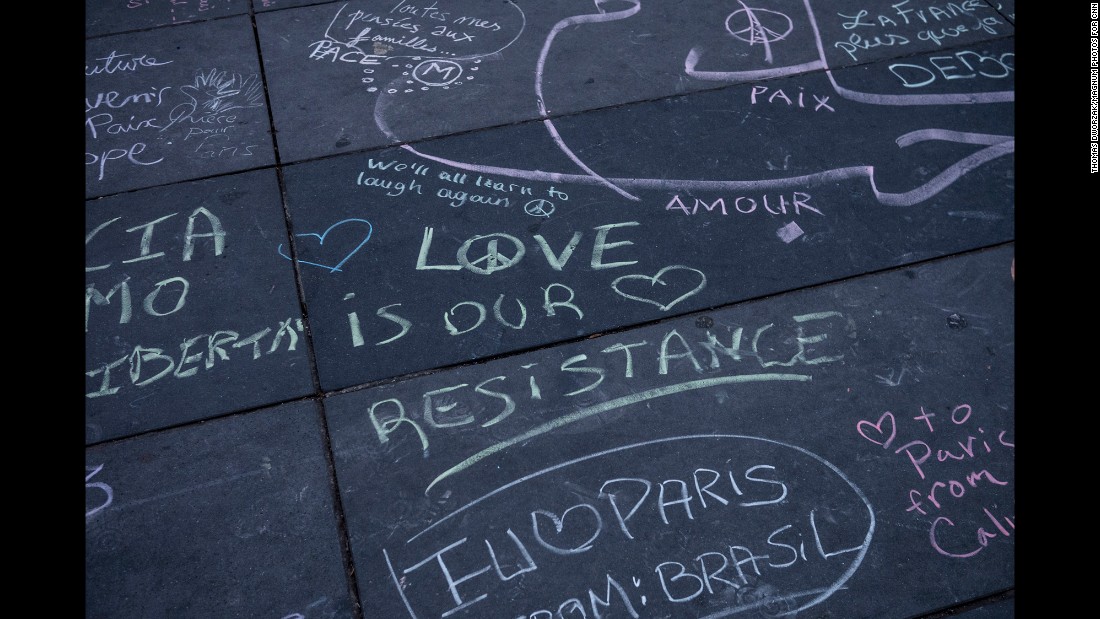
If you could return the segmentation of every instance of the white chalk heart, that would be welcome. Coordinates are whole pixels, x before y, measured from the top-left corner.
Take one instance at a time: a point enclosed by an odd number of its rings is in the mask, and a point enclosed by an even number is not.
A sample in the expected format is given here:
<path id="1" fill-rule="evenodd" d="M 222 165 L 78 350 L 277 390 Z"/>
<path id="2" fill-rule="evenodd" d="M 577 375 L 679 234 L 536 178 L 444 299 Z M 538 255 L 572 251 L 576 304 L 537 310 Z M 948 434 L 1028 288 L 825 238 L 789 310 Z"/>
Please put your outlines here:
<path id="1" fill-rule="evenodd" d="M 591 549 L 592 544 L 602 531 L 602 518 L 596 508 L 586 503 L 580 503 L 565 510 L 560 517 L 551 512 L 543 510 L 536 510 L 531 513 L 533 534 L 540 545 L 556 554 L 565 555 L 581 553 Z M 554 524 L 555 532 L 561 534 L 564 527 L 564 522 L 569 513 L 578 508 L 587 508 L 595 517 L 595 530 L 589 538 L 578 546 L 571 548 L 563 548 L 555 546 L 544 540 L 539 530 L 538 517 L 540 515 L 550 518 Z"/>
<path id="2" fill-rule="evenodd" d="M 625 298 L 655 305 L 662 311 L 666 311 L 682 301 L 696 294 L 705 288 L 706 282 L 706 277 L 704 273 L 696 269 L 681 265 L 672 265 L 663 268 L 652 276 L 637 274 L 632 274 L 619 277 L 612 282 L 612 287 L 614 291 Z M 651 287 L 658 285 L 667 286 L 667 282 L 662 279 L 665 274 L 674 270 L 685 270 L 698 274 L 700 281 L 695 287 L 669 302 L 664 304 L 657 300 L 624 292 L 620 288 L 620 283 L 638 281 L 649 282 Z"/>

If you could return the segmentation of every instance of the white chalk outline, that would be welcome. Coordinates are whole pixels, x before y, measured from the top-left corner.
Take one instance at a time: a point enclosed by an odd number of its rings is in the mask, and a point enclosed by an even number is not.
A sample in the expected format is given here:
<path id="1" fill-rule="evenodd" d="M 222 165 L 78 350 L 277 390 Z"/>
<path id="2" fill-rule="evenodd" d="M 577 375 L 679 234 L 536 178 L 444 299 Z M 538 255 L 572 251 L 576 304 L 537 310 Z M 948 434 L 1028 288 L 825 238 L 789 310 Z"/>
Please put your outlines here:
<path id="1" fill-rule="evenodd" d="M 571 174 L 473 164 L 426 154 L 403 142 L 390 128 L 383 117 L 388 103 L 382 94 L 376 99 L 374 118 L 379 130 L 402 149 L 418 157 L 462 170 L 528 180 L 605 186 L 635 201 L 638 197 L 626 193 L 625 189 L 659 189 L 669 191 L 767 190 L 835 183 L 865 176 L 876 199 L 886 206 L 912 206 L 928 200 L 979 166 L 1014 152 L 1014 136 L 970 133 L 934 128 L 921 129 L 899 136 L 896 141 L 900 148 L 931 138 L 987 146 L 953 163 L 930 180 L 906 192 L 896 193 L 882 192 L 876 184 L 873 165 L 836 168 L 806 175 L 764 180 L 718 180 L 613 178 L 600 176 L 578 159 L 566 145 L 549 119 L 543 118 L 552 140 L 588 174 Z M 879 95 L 848 90 L 837 84 L 826 61 L 817 26 L 808 0 L 802 0 L 810 17 L 819 54 L 819 60 L 784 68 L 725 73 L 721 75 L 752 79 L 780 76 L 823 68 L 839 95 L 865 104 L 894 105 L 970 104 L 1007 102 L 1013 100 L 1013 91 L 959 95 Z M 602 13 L 598 15 L 585 14 L 559 22 L 545 40 L 536 70 L 536 96 L 540 114 L 546 114 L 541 94 L 541 68 L 559 26 L 571 20 L 581 23 L 625 18 Z M 697 50 L 692 50 L 685 62 L 685 72 L 691 75 L 698 58 Z M 641 0 L 625 0 L 640 8 Z M 638 11 L 628 9 L 628 17 Z"/>
<path id="2" fill-rule="evenodd" d="M 868 550 L 875 531 L 876 521 L 874 511 L 869 500 L 860 488 L 845 475 L 839 468 L 820 456 L 801 447 L 773 439 L 739 434 L 695 434 L 655 439 L 612 448 L 577 458 L 548 467 L 526 475 L 493 490 L 445 515 L 408 539 L 407 545 L 422 535 L 472 507 L 502 492 L 535 478 L 560 469 L 593 459 L 635 448 L 676 441 L 706 439 L 743 439 L 759 441 L 789 448 L 808 456 L 824 465 L 849 485 L 865 506 L 870 520 L 867 533 L 858 554 L 838 580 L 828 587 L 815 590 L 822 592 L 805 605 L 783 614 L 787 615 L 799 612 L 824 601 L 843 586 L 859 567 Z M 711 617 L 722 617 L 733 613 L 711 615 Z M 390 558 L 383 548 L 388 565 Z M 406 605 L 411 615 L 413 611 L 406 601 Z M 406 598 L 402 592 L 402 599 Z"/>
<path id="3" fill-rule="evenodd" d="M 662 386 L 604 401 L 594 405 L 578 409 L 571 413 L 558 417 L 510 438 L 496 443 L 472 455 L 438 475 L 424 490 L 425 497 L 434 486 L 444 479 L 467 469 L 487 457 L 514 445 L 592 416 L 642 402 L 680 393 L 722 385 L 757 382 L 780 381 L 792 381 L 805 382 L 813 380 L 811 375 L 802 374 L 761 373 L 759 374 L 745 374 L 702 379 Z"/>
<path id="4" fill-rule="evenodd" d="M 544 125 L 554 141 L 562 152 L 590 176 L 621 195 L 633 201 L 641 201 L 638 197 L 628 193 L 592 170 L 572 152 L 562 139 L 552 121 L 547 117 L 549 113 L 545 106 L 542 87 L 544 65 L 554 39 L 560 31 L 567 27 L 575 25 L 613 21 L 625 19 L 637 13 L 641 8 L 640 0 L 625 0 L 633 8 L 605 14 L 600 4 L 609 0 L 594 0 L 599 13 L 574 16 L 561 20 L 555 24 L 545 40 L 537 61 L 535 71 L 535 90 L 538 109 Z"/>

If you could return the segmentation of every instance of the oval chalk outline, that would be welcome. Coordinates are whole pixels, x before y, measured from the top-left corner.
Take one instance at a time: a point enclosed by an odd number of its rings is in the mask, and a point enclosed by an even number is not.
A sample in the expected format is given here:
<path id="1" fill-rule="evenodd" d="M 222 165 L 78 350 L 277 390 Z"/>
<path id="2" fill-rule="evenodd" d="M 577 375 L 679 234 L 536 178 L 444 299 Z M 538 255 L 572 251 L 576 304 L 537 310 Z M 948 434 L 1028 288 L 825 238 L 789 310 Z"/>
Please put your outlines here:
<path id="1" fill-rule="evenodd" d="M 867 509 L 870 520 L 867 533 L 858 553 L 850 565 L 833 584 L 823 589 L 820 595 L 784 615 L 793 614 L 811 607 L 827 599 L 847 582 L 859 567 L 869 548 L 876 526 L 875 514 L 869 500 L 860 488 L 853 483 L 840 469 L 820 456 L 801 447 L 780 441 L 754 436 L 731 434 L 702 434 L 700 435 L 686 435 L 645 441 L 608 449 L 542 469 L 501 486 L 445 515 L 408 539 L 407 544 L 458 514 L 491 497 L 513 487 L 540 476 L 569 466 L 607 455 L 641 447 L 675 441 L 705 439 L 743 439 L 763 442 L 791 449 L 806 455 L 822 464 L 832 471 L 851 488 Z"/>

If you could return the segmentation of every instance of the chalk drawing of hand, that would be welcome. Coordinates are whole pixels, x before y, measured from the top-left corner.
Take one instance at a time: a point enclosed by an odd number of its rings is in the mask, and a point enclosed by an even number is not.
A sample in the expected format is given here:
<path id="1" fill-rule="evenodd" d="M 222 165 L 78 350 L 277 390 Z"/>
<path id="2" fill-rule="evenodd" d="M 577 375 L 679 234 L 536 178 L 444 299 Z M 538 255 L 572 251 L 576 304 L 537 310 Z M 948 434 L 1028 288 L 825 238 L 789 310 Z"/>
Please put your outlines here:
<path id="1" fill-rule="evenodd" d="M 850 179 L 863 179 L 879 203 L 890 206 L 911 206 L 927 201 L 983 165 L 1015 153 L 1012 130 L 995 121 L 1009 108 L 1001 107 L 993 113 L 966 115 L 965 108 L 1013 104 L 1013 89 L 985 92 L 883 93 L 858 91 L 841 86 L 825 59 L 816 27 L 798 27 L 791 2 L 787 12 L 761 8 L 746 0 L 724 10 L 722 22 L 710 24 L 718 37 L 749 50 L 749 59 L 764 65 L 740 70 L 697 70 L 702 47 L 683 49 L 677 78 L 725 82 L 731 85 L 784 76 L 788 81 L 732 88 L 724 92 L 738 99 L 716 103 L 712 122 L 688 122 L 694 115 L 679 113 L 672 106 L 634 105 L 616 108 L 618 130 L 596 131 L 580 116 L 550 117 L 549 99 L 556 93 L 543 91 L 548 58 L 559 34 L 605 36 L 609 27 L 623 29 L 641 19 L 635 30 L 644 33 L 656 25 L 637 0 L 626 0 L 613 5 L 618 11 L 607 10 L 610 2 L 596 2 L 595 12 L 585 11 L 558 21 L 541 42 L 534 73 L 533 89 L 544 135 L 546 157 L 557 156 L 560 163 L 544 162 L 539 168 L 514 166 L 499 158 L 492 162 L 437 155 L 404 143 L 401 148 L 421 158 L 477 173 L 536 181 L 601 186 L 636 202 L 638 190 L 689 191 L 763 191 L 828 186 Z M 809 152 L 790 169 L 773 166 L 770 158 L 786 162 L 790 144 L 800 144 L 806 135 L 830 135 L 820 152 Z M 377 125 L 396 142 L 404 141 L 388 125 L 385 112 L 390 101 L 381 96 L 374 112 Z M 944 112 L 934 118 L 894 111 L 910 106 Z M 817 24 L 809 0 L 795 0 L 811 24 Z M 728 161 L 695 154 L 731 151 Z M 575 63 L 556 67 L 576 73 Z M 701 117 L 701 112 L 687 105 L 684 109 Z M 649 41 L 639 34 L 630 42 Z M 757 120 L 745 127 L 740 126 L 750 117 Z M 854 113 L 861 122 L 850 122 Z"/>
<path id="2" fill-rule="evenodd" d="M 253 74 L 246 78 L 238 74 L 232 74 L 215 68 L 205 72 L 200 71 L 196 76 L 193 84 L 182 86 L 181 89 L 191 100 L 196 109 L 206 112 L 221 113 L 240 108 L 258 107 L 263 105 L 263 91 L 257 75 Z"/>

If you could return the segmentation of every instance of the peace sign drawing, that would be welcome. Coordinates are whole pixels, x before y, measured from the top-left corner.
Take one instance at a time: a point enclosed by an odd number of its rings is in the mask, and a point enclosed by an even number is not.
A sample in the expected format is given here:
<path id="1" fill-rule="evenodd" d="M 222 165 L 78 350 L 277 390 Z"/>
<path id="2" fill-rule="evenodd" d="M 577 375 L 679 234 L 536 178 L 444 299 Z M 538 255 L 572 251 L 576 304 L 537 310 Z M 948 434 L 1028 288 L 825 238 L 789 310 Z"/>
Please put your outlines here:
<path id="1" fill-rule="evenodd" d="M 727 84 L 723 109 L 684 107 L 693 117 L 690 123 L 678 117 L 657 117 L 643 104 L 617 107 L 616 130 L 594 131 L 577 117 L 552 117 L 548 102 L 556 94 L 543 89 L 550 70 L 578 71 L 578 66 L 554 67 L 549 60 L 560 34 L 586 28 L 595 37 L 606 36 L 604 28 L 644 18 L 648 0 L 595 0 L 595 11 L 566 17 L 547 32 L 532 70 L 535 108 L 542 127 L 544 150 L 571 164 L 552 169 L 513 166 L 431 153 L 428 147 L 411 145 L 389 125 L 391 105 L 383 93 L 377 101 L 374 118 L 380 130 L 405 150 L 422 158 L 468 171 L 527 180 L 600 186 L 629 200 L 638 201 L 638 191 L 653 189 L 671 191 L 758 191 L 834 184 L 846 180 L 865 180 L 878 203 L 890 206 L 911 206 L 925 202 L 985 164 L 1015 152 L 1011 127 L 951 111 L 956 108 L 1013 103 L 1014 90 L 958 90 L 958 80 L 945 89 L 913 92 L 905 85 L 887 92 L 843 85 L 846 78 L 862 85 L 883 84 L 881 77 L 901 70 L 896 62 L 832 69 L 821 29 L 809 0 L 740 0 L 719 27 L 728 44 L 747 50 L 728 68 L 718 67 L 702 46 L 691 47 L 683 58 L 683 78 Z M 784 144 L 805 144 L 799 165 L 785 174 L 771 159 L 755 155 Z M 729 153 L 729 158 L 704 167 L 702 159 L 693 159 L 692 150 Z M 976 17 L 960 7 L 957 19 L 989 24 L 989 18 Z M 715 93 L 698 93 L 693 102 L 721 100 Z M 1008 79 L 1009 51 L 996 56 Z M 593 54 L 589 62 L 610 62 L 609 56 Z M 726 114 L 743 118 L 739 125 L 728 124 Z M 917 184 L 901 185 L 897 178 L 917 178 Z M 701 148 L 724 140 L 730 147 Z M 956 144 L 958 148 L 936 148 L 937 143 Z M 994 57 L 983 52 L 971 52 L 981 59 Z M 806 143 L 806 134 L 825 136 Z M 639 144 L 654 156 L 640 156 Z M 997 117 L 1012 118 L 1010 107 Z M 812 112 L 821 112 L 810 121 L 804 116 Z M 766 100 L 755 95 L 767 89 Z M 779 107 L 763 111 L 764 103 Z M 807 60 L 807 49 L 817 53 Z M 677 154 L 660 158 L 658 152 Z M 906 169 L 927 171 L 915 175 Z"/>

